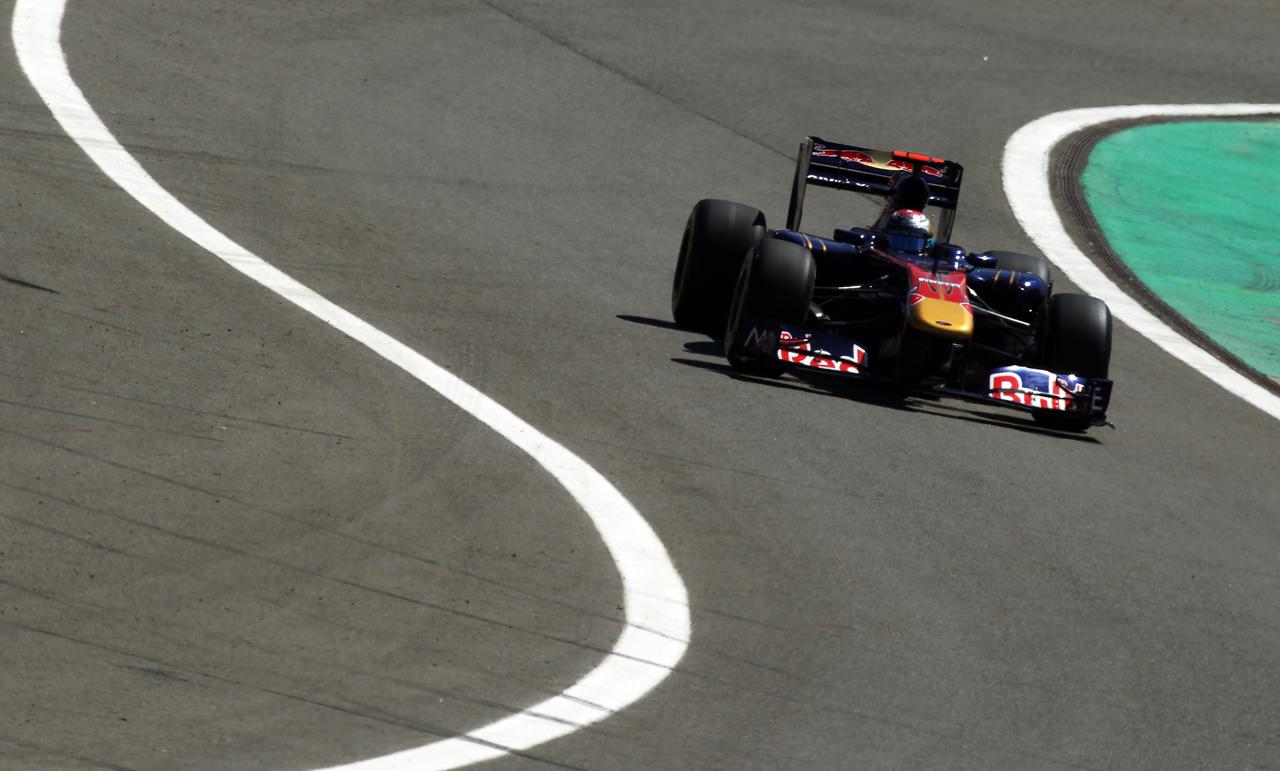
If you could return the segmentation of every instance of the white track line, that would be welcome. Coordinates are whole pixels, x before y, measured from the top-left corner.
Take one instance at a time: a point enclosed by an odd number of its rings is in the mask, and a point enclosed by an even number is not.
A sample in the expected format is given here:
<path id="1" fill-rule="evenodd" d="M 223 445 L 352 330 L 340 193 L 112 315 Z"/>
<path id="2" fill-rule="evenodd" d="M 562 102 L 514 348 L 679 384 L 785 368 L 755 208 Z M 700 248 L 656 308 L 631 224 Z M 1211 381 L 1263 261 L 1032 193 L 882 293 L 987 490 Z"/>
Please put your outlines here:
<path id="1" fill-rule="evenodd" d="M 321 296 L 227 238 L 163 189 L 113 137 L 72 80 L 60 44 L 60 28 L 66 0 L 17 0 L 11 31 L 19 62 L 33 86 L 66 132 L 111 179 L 160 219 L 243 274 L 372 349 L 496 431 L 534 459 L 570 493 L 591 519 L 621 574 L 626 623 L 610 654 L 593 670 L 561 694 L 461 736 L 336 768 L 351 769 L 449 769 L 499 757 L 511 751 L 523 751 L 601 720 L 637 701 L 662 682 L 687 650 L 690 628 L 686 589 L 660 540 L 638 511 L 595 469 L 488 397 L 413 350 Z"/>
<path id="2" fill-rule="evenodd" d="M 1229 117 L 1280 113 L 1280 104 L 1220 104 L 1216 105 L 1138 105 L 1077 109 L 1050 114 L 1031 122 L 1014 133 L 1006 145 L 1003 161 L 1003 181 L 1008 199 L 1018 221 L 1045 255 L 1083 290 L 1106 301 L 1115 317 L 1221 386 L 1275 418 L 1280 419 L 1280 397 L 1238 373 L 1170 327 L 1119 288 L 1075 245 L 1063 226 L 1050 194 L 1049 155 L 1058 142 L 1084 129 L 1109 122 L 1155 117 Z"/>

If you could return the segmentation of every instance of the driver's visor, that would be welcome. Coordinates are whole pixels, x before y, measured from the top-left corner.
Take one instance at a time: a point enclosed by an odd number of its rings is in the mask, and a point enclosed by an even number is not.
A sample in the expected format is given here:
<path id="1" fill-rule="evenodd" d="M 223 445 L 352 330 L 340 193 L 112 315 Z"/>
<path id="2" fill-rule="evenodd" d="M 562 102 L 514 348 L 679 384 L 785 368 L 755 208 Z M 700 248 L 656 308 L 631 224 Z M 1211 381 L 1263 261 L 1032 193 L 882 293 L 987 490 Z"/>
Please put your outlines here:
<path id="1" fill-rule="evenodd" d="M 893 250 L 917 253 L 924 252 L 932 239 L 926 236 L 897 233 L 887 233 L 886 235 L 889 247 Z"/>

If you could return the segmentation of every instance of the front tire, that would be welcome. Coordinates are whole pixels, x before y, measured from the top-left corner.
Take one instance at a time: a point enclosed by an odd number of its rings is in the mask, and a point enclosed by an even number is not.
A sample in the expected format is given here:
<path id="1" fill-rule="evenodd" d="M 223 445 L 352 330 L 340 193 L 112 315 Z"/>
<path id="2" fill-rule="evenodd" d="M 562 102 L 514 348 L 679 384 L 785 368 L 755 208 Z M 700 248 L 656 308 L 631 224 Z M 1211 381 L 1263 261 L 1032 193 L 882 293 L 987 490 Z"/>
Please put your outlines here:
<path id="1" fill-rule="evenodd" d="M 672 312 L 674 320 L 682 327 L 715 335 L 723 330 L 737 274 L 747 251 L 764 237 L 766 222 L 761 210 L 738 203 L 715 199 L 704 199 L 695 205 L 686 224 L 673 279 L 672 296 Z"/>
<path id="2" fill-rule="evenodd" d="M 766 322 L 780 322 L 793 326 L 803 325 L 807 319 L 816 277 L 816 264 L 810 250 L 790 242 L 768 239 L 758 243 L 743 260 L 727 319 L 725 333 L 726 358 L 734 369 L 756 375 L 778 376 L 785 366 L 777 359 L 763 359 L 752 355 L 747 344 L 753 330 L 744 328 L 744 317 Z"/>
<path id="3" fill-rule="evenodd" d="M 1098 298 L 1083 294 L 1063 293 L 1050 297 L 1048 323 L 1043 347 L 1045 368 L 1056 374 L 1071 374 L 1093 378 L 1108 378 L 1112 342 L 1112 318 L 1107 304 Z M 1048 413 L 1033 413 L 1036 422 L 1049 427 L 1077 431 L 1085 430 L 1092 424 L 1088 415 Z"/>

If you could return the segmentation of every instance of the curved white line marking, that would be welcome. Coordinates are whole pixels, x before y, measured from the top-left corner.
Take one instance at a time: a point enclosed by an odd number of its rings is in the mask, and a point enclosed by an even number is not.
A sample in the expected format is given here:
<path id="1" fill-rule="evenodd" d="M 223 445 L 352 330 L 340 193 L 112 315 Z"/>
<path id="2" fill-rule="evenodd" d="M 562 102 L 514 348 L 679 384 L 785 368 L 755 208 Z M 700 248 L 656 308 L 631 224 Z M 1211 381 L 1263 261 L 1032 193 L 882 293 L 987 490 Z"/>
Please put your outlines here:
<path id="1" fill-rule="evenodd" d="M 660 540 L 637 510 L 594 468 L 476 389 L 403 344 L 327 300 L 224 236 L 157 184 L 106 128 L 71 78 L 60 44 L 60 27 L 66 0 L 17 0 L 11 33 L 19 61 L 32 85 L 66 132 L 111 179 L 160 219 L 237 270 L 375 351 L 490 427 L 533 458 L 569 492 L 590 517 L 622 576 L 626 624 L 611 653 L 593 670 L 561 694 L 464 735 L 389 755 L 339 767 L 346 769 L 448 769 L 499 757 L 510 751 L 523 751 L 596 722 L 636 702 L 663 681 L 685 652 L 691 632 L 686 589 Z"/>
<path id="2" fill-rule="evenodd" d="M 1280 104 L 1221 104 L 1217 105 L 1138 105 L 1077 109 L 1049 114 L 1026 125 L 1010 136 L 1003 158 L 1003 184 L 1015 217 L 1045 255 L 1083 290 L 1106 301 L 1113 315 L 1175 357 L 1274 418 L 1280 419 L 1280 397 L 1241 375 L 1164 323 L 1113 283 L 1075 244 L 1065 230 L 1050 196 L 1049 157 L 1053 148 L 1066 137 L 1089 127 L 1110 122 L 1151 117 L 1226 117 L 1280 113 Z"/>

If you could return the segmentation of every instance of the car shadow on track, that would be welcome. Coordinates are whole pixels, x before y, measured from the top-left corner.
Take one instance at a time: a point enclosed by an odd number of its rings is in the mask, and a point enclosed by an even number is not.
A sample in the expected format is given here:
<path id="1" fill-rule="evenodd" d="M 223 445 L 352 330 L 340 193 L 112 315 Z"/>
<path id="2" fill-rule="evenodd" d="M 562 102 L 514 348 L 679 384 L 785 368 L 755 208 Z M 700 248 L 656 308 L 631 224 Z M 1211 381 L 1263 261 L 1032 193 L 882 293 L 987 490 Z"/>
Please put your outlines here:
<path id="1" fill-rule="evenodd" d="M 699 355 L 719 358 L 723 356 L 723 345 L 722 341 L 716 340 L 697 340 L 686 342 L 683 346 L 684 350 L 690 353 Z"/>
<path id="2" fill-rule="evenodd" d="M 677 331 L 684 331 L 684 328 L 680 326 L 673 321 L 649 317 L 626 314 L 617 314 L 615 317 L 621 320 L 633 323 Z"/>

